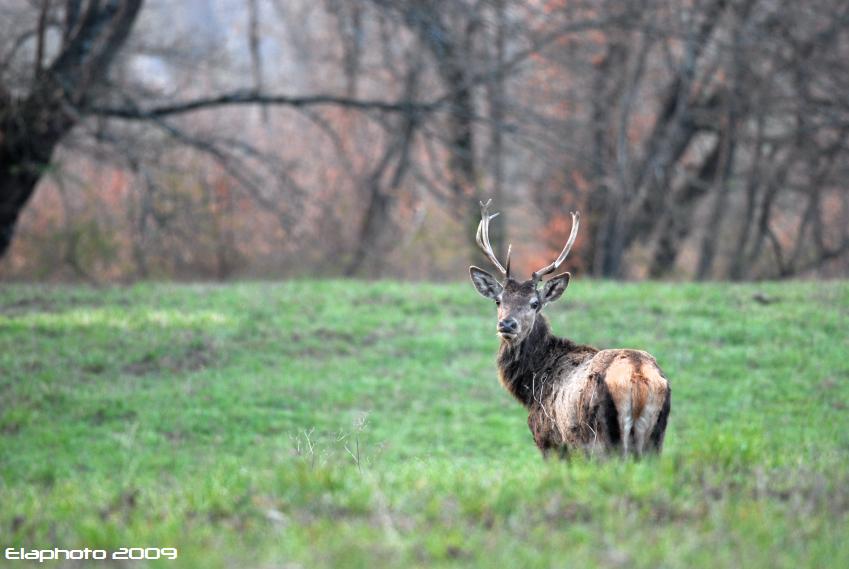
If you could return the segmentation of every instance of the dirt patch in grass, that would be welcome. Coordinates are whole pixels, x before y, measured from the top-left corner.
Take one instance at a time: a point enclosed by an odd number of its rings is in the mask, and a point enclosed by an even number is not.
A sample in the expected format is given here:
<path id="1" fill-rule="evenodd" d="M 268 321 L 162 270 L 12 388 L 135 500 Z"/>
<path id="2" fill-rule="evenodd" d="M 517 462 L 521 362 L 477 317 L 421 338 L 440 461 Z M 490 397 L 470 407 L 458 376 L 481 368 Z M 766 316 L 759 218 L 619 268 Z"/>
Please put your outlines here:
<path id="1" fill-rule="evenodd" d="M 321 328 L 305 333 L 295 332 L 290 335 L 286 341 L 284 350 L 288 353 L 299 357 L 318 357 L 354 355 L 363 349 L 376 346 L 385 339 L 397 334 L 405 334 L 410 332 L 406 328 L 398 327 L 387 327 L 374 330 L 365 334 L 360 334 L 326 328 Z"/>
<path id="2" fill-rule="evenodd" d="M 132 410 L 125 410 L 117 413 L 111 410 L 101 408 L 90 414 L 88 418 L 90 423 L 94 425 L 101 425 L 109 421 L 129 421 L 134 419 L 137 417 L 137 413 Z"/>
<path id="3" fill-rule="evenodd" d="M 220 358 L 219 350 L 208 339 L 198 343 L 194 343 L 175 354 L 167 354 L 160 356 L 149 354 L 138 360 L 125 365 L 122 369 L 123 373 L 135 376 L 143 376 L 161 373 L 190 372 L 202 370 L 212 366 L 218 362 Z"/>
<path id="4" fill-rule="evenodd" d="M 0 313 L 10 315 L 24 314 L 34 312 L 58 312 L 57 303 L 50 299 L 34 297 L 35 298 L 24 298 L 8 303 L 0 305 Z"/>
<path id="5" fill-rule="evenodd" d="M 80 307 L 125 306 L 130 306 L 130 300 L 122 298 L 108 300 L 94 296 L 83 295 L 67 297 L 35 296 L 21 298 L 5 303 L 0 303 L 0 314 L 9 315 L 20 315 L 36 313 L 56 314 Z"/>
<path id="6" fill-rule="evenodd" d="M 371 294 L 373 295 L 362 296 L 354 298 L 350 303 L 354 306 L 365 306 L 388 305 L 393 305 L 398 303 L 399 297 L 387 294 Z"/>

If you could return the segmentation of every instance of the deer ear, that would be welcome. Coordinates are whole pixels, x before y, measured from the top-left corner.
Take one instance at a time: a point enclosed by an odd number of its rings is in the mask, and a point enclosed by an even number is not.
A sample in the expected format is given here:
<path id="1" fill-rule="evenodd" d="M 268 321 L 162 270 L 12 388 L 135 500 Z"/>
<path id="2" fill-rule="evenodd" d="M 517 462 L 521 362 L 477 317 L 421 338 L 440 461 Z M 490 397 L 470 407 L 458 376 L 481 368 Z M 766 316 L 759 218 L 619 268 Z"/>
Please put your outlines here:
<path id="1" fill-rule="evenodd" d="M 503 289 L 502 285 L 489 273 L 475 266 L 471 266 L 469 270 L 471 279 L 475 287 L 480 294 L 485 297 L 494 300 L 500 295 Z"/>
<path id="2" fill-rule="evenodd" d="M 542 299 L 545 304 L 555 301 L 564 293 L 569 283 L 571 276 L 569 272 L 566 272 L 551 279 L 546 282 L 541 295 Z"/>

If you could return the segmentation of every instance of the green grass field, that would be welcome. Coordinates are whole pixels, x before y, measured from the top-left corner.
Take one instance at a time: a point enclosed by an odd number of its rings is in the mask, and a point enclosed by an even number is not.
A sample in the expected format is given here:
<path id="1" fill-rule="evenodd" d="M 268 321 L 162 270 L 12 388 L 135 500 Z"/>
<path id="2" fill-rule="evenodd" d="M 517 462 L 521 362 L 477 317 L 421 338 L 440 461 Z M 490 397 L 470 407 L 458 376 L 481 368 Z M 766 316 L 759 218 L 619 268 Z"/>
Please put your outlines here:
<path id="1" fill-rule="evenodd" d="M 546 309 L 556 333 L 600 347 L 635 347 L 653 352 L 673 384 L 673 407 L 663 456 L 655 461 L 542 462 L 527 428 L 525 411 L 498 385 L 495 369 L 494 307 L 475 293 L 470 283 L 443 285 L 329 281 L 222 285 L 142 285 L 126 288 L 11 286 L 0 287 L 0 548 L 178 547 L 179 560 L 151 563 L 163 567 L 640 567 L 849 568 L 849 283 L 727 285 L 598 283 L 577 279 L 560 302 Z M 23 567 L 25 562 L 7 561 L 0 551 L 0 566 Z"/>

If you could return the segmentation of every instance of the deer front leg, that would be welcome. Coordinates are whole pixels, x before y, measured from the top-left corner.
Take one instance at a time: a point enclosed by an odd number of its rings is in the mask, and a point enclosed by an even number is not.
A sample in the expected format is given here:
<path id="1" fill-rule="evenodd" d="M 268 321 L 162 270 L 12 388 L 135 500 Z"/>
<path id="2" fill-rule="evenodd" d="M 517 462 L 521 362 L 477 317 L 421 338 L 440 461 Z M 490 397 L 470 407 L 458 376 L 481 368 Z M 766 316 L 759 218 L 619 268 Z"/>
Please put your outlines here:
<path id="1" fill-rule="evenodd" d="M 553 440 L 550 425 L 536 413 L 531 412 L 528 418 L 528 424 L 536 444 L 544 459 L 547 460 L 555 453 L 560 459 L 568 458 L 568 448 L 558 440 Z"/>

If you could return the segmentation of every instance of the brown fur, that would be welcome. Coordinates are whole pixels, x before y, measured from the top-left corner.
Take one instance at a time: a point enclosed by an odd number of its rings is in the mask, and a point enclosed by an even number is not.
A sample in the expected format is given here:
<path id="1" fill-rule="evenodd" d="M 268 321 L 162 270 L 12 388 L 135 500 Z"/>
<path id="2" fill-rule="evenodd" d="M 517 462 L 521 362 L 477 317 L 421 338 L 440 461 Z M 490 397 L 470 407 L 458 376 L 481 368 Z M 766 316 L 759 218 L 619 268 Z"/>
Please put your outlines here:
<path id="1" fill-rule="evenodd" d="M 645 452 L 660 452 L 670 409 L 670 391 L 668 383 L 654 358 L 646 352 L 626 349 L 600 350 L 553 335 L 547 322 L 538 309 L 530 311 L 526 308 L 530 299 L 540 294 L 529 280 L 521 284 L 508 278 L 499 294 L 499 320 L 509 317 L 517 319 L 521 324 L 516 338 L 503 339 L 498 355 L 499 378 L 502 384 L 529 412 L 528 425 L 538 447 L 545 457 L 555 450 L 560 457 L 578 449 L 590 455 L 607 454 L 616 451 L 640 456 Z"/>

